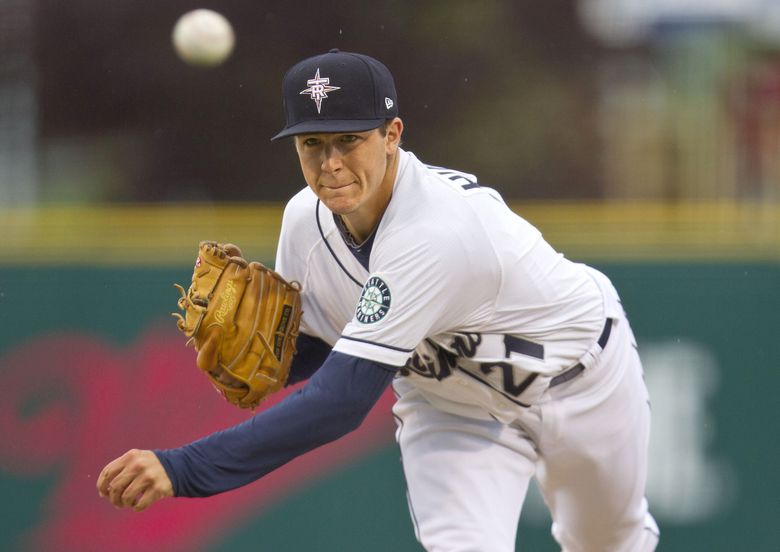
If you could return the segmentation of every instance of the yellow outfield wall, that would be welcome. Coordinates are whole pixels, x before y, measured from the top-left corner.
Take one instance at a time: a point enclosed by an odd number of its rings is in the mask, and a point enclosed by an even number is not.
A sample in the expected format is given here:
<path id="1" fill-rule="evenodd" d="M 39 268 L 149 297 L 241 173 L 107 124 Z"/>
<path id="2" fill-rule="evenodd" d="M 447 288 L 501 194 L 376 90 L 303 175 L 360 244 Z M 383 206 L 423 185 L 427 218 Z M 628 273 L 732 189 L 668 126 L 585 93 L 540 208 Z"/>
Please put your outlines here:
<path id="1" fill-rule="evenodd" d="M 283 208 L 282 204 L 141 204 L 92 206 L 74 205 L 39 206 L 30 208 L 0 209 L 0 265 L 43 265 L 54 264 L 110 266 L 145 265 L 174 265 L 191 262 L 198 242 L 205 239 L 236 243 L 242 247 L 245 256 L 270 262 L 274 258 Z M 654 202 L 531 202 L 510 204 L 513 209 L 541 229 L 548 241 L 570 258 L 586 260 L 659 261 L 753 260 L 780 261 L 780 203 L 734 202 L 658 203 Z"/>

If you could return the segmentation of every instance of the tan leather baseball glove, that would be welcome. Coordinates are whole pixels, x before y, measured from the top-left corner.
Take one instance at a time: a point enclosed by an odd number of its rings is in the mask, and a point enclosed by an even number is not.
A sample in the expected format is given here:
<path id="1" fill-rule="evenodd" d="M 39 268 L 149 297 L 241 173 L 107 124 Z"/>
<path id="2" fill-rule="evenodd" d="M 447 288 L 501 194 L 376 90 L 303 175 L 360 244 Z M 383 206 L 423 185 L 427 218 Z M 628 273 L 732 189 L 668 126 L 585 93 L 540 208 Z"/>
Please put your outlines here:
<path id="1" fill-rule="evenodd" d="M 177 305 L 185 314 L 172 313 L 177 319 L 177 328 L 189 338 L 187 344 L 194 344 L 197 354 L 196 365 L 204 371 L 218 392 L 229 402 L 241 408 L 254 408 L 267 396 L 285 386 L 295 351 L 295 344 L 302 312 L 299 283 L 288 283 L 277 273 L 257 262 L 247 262 L 236 245 L 204 241 L 200 243 L 191 284 L 187 291 L 180 285 L 174 284 L 182 293 Z"/>

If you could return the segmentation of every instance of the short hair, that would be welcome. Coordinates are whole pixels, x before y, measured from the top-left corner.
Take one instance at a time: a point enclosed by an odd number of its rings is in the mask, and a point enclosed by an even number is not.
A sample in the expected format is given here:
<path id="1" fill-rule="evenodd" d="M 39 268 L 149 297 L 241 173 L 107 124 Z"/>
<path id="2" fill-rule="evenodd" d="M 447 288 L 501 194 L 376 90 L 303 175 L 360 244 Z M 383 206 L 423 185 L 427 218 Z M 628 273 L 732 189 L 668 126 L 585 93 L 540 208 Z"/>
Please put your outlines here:
<path id="1" fill-rule="evenodd" d="M 387 135 L 388 129 L 390 125 L 393 121 L 395 119 L 386 119 L 384 123 L 377 127 L 380 133 L 383 137 Z"/>

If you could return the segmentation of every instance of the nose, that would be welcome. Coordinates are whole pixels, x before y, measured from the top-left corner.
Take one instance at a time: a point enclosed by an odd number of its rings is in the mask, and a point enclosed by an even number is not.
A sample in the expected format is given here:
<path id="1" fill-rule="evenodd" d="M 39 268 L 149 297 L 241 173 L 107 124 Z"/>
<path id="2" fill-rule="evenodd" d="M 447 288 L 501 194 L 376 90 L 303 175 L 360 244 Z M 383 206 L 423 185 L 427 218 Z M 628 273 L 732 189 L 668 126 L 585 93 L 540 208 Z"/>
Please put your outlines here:
<path id="1" fill-rule="evenodd" d="M 323 172 L 330 173 L 334 173 L 340 170 L 342 166 L 341 154 L 337 147 L 329 144 L 322 149 L 322 162 L 321 167 Z"/>

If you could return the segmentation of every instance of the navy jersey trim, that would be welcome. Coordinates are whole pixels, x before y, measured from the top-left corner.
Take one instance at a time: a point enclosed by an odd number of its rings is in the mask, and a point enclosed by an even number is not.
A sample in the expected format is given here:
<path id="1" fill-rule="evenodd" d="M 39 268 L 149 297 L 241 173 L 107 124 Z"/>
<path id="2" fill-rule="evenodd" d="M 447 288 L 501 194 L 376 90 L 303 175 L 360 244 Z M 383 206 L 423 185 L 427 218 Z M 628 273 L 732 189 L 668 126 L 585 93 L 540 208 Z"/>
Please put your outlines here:
<path id="1" fill-rule="evenodd" d="M 319 215 L 320 200 L 318 198 L 315 208 L 315 216 L 319 232 L 326 246 L 338 265 L 342 270 L 359 288 L 363 289 L 363 284 L 351 274 L 341 262 L 335 253 L 324 234 Z"/>
<path id="2" fill-rule="evenodd" d="M 353 341 L 364 343 L 381 347 L 401 352 L 410 353 L 414 351 L 414 349 L 406 349 L 375 342 L 358 338 L 342 335 L 341 334 L 341 338 Z"/>
<path id="3" fill-rule="evenodd" d="M 343 240 L 353 255 L 366 270 L 370 272 L 369 264 L 370 256 L 373 246 L 374 239 L 376 235 L 377 225 L 366 240 L 360 244 L 356 244 L 349 234 L 342 219 L 334 213 L 333 218 L 336 225 L 339 230 Z"/>

